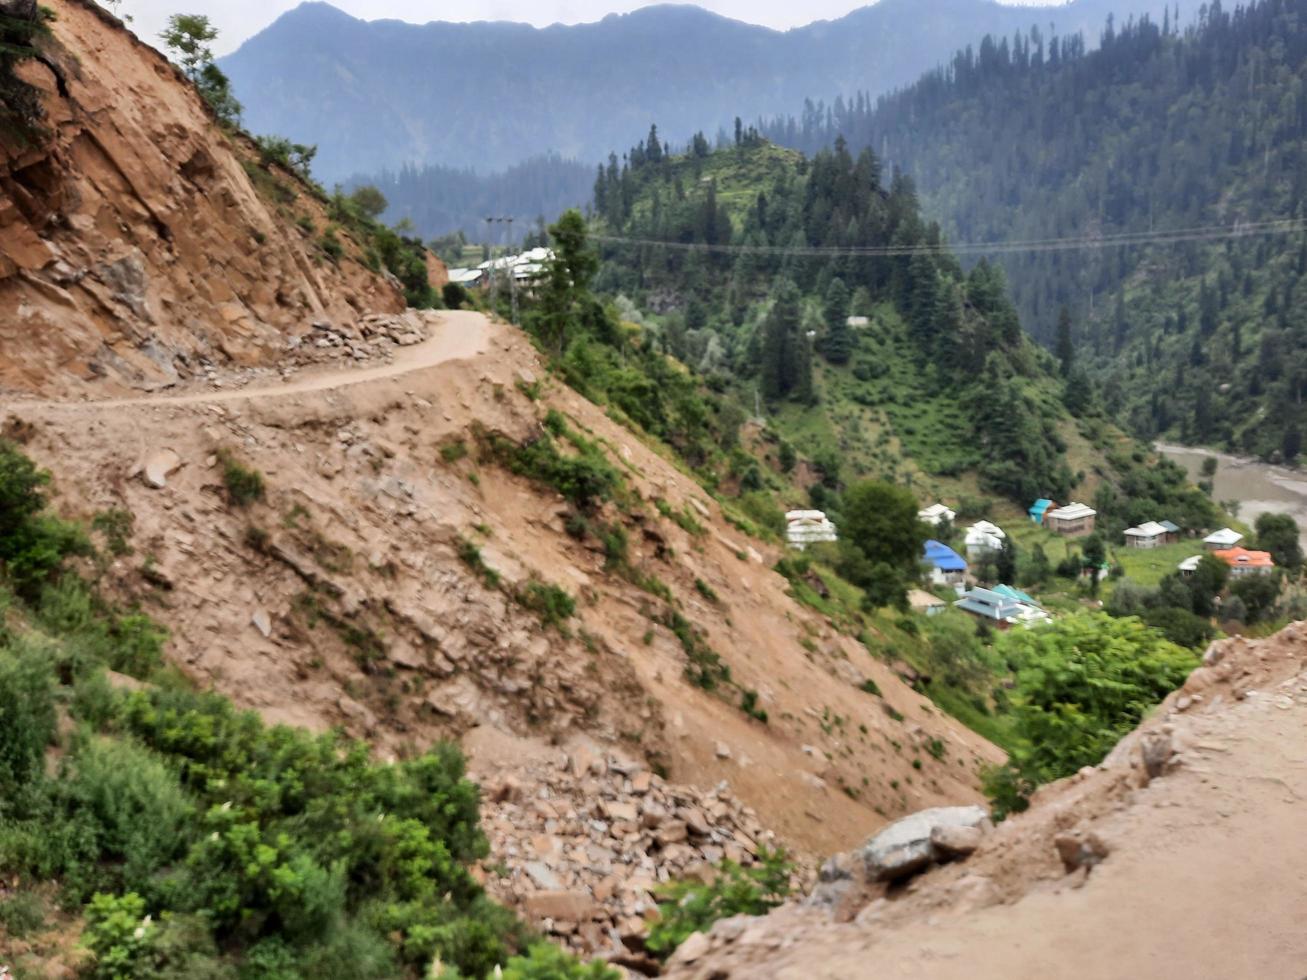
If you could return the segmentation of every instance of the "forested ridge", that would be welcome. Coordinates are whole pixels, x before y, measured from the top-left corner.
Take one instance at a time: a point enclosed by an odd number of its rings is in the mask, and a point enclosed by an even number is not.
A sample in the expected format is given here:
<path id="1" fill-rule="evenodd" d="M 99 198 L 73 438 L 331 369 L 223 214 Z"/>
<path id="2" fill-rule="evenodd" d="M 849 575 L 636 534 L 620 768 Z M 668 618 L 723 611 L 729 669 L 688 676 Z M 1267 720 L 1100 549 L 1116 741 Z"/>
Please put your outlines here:
<path id="1" fill-rule="evenodd" d="M 1269 0 L 1233 9 L 1217 1 L 1208 6 L 1195 26 L 1179 31 L 1171 17 L 1107 26 L 1094 52 L 1078 37 L 1056 39 L 1036 32 L 984 41 L 910 87 L 875 101 L 860 95 L 831 105 L 810 104 L 802 117 L 758 123 L 765 136 L 809 150 L 844 138 L 852 146 L 870 145 L 917 180 L 927 212 L 941 221 L 950 239 L 968 242 L 1068 238 L 1242 224 L 1301 217 L 1307 178 L 1303 142 L 1307 132 L 1307 2 Z M 1307 375 L 1301 289 L 1307 269 L 1307 239 L 1301 232 L 1218 241 L 1002 255 L 1022 322 L 1042 341 L 1057 343 L 1061 308 L 1071 313 L 1062 328 L 1078 362 L 1094 378 L 1106 412 L 1145 436 L 1162 435 L 1274 457 L 1296 457 L 1307 418 L 1301 399 Z"/>
<path id="2" fill-rule="evenodd" d="M 626 295 L 638 306 L 668 312 L 657 339 L 668 352 L 724 383 L 742 383 L 782 413 L 786 405 L 815 405 L 814 362 L 850 377 L 856 402 L 872 416 L 894 418 L 903 436 L 920 433 L 929 467 L 955 475 L 976 468 L 986 489 L 1015 499 L 1068 493 L 1073 483 L 1056 425 L 1061 414 L 1047 359 L 1024 337 L 1000 270 L 985 262 L 966 272 L 944 251 L 908 257 L 806 256 L 789 250 L 813 246 L 938 245 L 940 229 L 922 218 L 912 180 L 900 173 L 887 174 L 872 150 L 852 155 L 842 142 L 810 159 L 768 144 L 754 131 L 739 130 L 736 146 L 715 152 L 698 136 L 685 156 L 667 156 L 655 131 L 620 161 L 614 155 L 597 175 L 594 209 L 610 237 L 726 248 L 712 252 L 610 242 L 599 284 Z M 935 411 L 915 426 L 910 417 L 929 406 Z M 849 315 L 869 317 L 866 327 L 849 325 Z M 892 462 L 886 453 L 880 467 L 889 471 Z"/>

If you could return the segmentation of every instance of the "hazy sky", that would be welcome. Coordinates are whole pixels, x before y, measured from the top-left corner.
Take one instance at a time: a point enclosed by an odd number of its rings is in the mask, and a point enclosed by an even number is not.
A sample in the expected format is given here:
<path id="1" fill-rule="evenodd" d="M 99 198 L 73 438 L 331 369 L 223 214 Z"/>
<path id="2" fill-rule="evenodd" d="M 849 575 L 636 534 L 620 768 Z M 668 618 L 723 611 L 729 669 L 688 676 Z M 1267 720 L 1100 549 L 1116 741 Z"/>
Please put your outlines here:
<path id="1" fill-rule="evenodd" d="M 334 5 L 357 17 L 368 20 L 391 18 L 417 23 L 433 21 L 513 20 L 544 26 L 557 22 L 572 23 L 595 21 L 612 12 L 626 12 L 649 4 L 640 0 L 464 0 L 458 4 L 444 0 L 331 0 Z M 178 12 L 205 14 L 222 33 L 214 49 L 219 53 L 227 53 L 286 11 L 298 5 L 301 0 L 118 0 L 118 13 L 134 18 L 130 26 L 141 37 L 153 44 L 170 14 Z M 816 20 L 836 18 L 867 4 L 868 0 L 811 0 L 801 5 L 790 0 L 699 0 L 696 4 L 725 16 L 782 30 Z M 1066 0 L 999 0 L 1028 5 L 1051 5 Z"/>

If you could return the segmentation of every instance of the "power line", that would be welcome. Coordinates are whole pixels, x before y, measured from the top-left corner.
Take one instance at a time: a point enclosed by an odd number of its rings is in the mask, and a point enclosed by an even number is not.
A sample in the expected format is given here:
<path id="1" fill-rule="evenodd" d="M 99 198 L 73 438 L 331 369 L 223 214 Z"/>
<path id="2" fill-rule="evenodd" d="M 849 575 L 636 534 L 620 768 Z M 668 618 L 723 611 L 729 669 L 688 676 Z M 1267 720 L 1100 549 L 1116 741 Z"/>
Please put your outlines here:
<path id="1" fill-rule="evenodd" d="M 1194 242 L 1209 242 L 1263 236 L 1287 235 L 1307 231 L 1307 218 L 1286 218 L 1258 222 L 1201 226 L 1165 231 L 1126 232 L 1085 237 L 1019 240 L 1000 242 L 976 242 L 883 246 L 816 246 L 734 245 L 663 241 L 594 234 L 592 240 L 605 244 L 663 248 L 671 250 L 734 254 L 817 256 L 864 256 L 887 257 L 929 255 L 1003 254 L 1095 250 L 1117 247 Z"/>

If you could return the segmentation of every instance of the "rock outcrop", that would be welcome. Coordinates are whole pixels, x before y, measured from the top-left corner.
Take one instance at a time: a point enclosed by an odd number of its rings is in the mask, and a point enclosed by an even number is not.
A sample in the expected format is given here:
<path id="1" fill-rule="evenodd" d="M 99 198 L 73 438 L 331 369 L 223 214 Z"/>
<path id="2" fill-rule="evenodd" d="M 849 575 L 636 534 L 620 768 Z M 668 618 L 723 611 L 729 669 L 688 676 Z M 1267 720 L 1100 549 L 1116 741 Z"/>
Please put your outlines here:
<path id="1" fill-rule="evenodd" d="M 91 0 L 50 0 L 55 15 L 42 59 L 23 63 L 19 72 L 41 92 L 48 138 L 35 146 L 0 140 L 0 392 L 57 392 L 77 382 L 108 381 L 123 389 L 158 388 L 205 373 L 207 368 L 267 363 L 279 357 L 288 337 L 306 336 L 315 320 L 351 324 L 366 313 L 400 313 L 405 305 L 398 283 L 358 262 L 362 252 L 343 230 L 334 232 L 345 251 L 337 260 L 319 245 L 331 221 L 313 189 L 285 172 L 260 168 L 257 151 L 246 138 L 221 129 L 198 94 L 162 55 L 143 44 Z"/>

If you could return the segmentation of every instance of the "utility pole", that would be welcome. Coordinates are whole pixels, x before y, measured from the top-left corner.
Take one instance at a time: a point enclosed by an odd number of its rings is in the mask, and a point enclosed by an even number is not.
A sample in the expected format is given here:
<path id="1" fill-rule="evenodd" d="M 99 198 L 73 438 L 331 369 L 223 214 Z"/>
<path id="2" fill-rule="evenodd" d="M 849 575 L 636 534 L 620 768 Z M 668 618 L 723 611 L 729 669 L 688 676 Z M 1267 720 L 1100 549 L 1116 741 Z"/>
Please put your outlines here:
<path id="1" fill-rule="evenodd" d="M 495 291 L 495 265 L 493 231 L 494 217 L 487 216 L 484 220 L 487 226 L 486 241 L 489 281 L 490 303 L 492 314 L 494 309 Z"/>
<path id="2" fill-rule="evenodd" d="M 518 303 L 516 283 L 517 279 L 515 268 L 510 266 L 508 270 L 510 281 L 511 307 L 511 317 L 514 324 L 518 323 Z M 504 219 L 508 225 L 508 238 L 511 243 L 513 241 L 512 232 L 513 216 L 508 216 Z"/>

